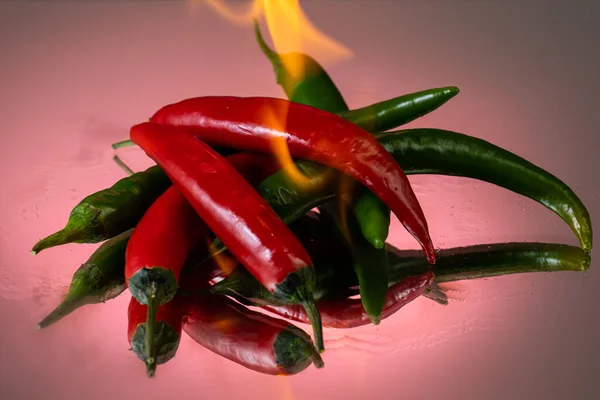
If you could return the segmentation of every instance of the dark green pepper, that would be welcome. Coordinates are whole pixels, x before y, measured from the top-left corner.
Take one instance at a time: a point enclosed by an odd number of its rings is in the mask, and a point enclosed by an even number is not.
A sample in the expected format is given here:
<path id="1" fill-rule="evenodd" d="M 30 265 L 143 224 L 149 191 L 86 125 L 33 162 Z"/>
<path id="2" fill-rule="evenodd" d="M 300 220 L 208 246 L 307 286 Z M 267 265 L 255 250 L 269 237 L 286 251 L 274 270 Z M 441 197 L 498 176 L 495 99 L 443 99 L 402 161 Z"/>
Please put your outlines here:
<path id="1" fill-rule="evenodd" d="M 555 176 L 517 155 L 492 144 L 484 140 L 459 133 L 440 129 L 410 129 L 378 135 L 378 140 L 395 158 L 407 174 L 434 174 L 466 177 L 476 179 L 497 185 L 534 200 L 552 210 L 570 226 L 578 239 L 583 250 L 590 252 L 592 248 L 593 234 L 589 213 L 583 203 L 569 187 Z"/>
<path id="2" fill-rule="evenodd" d="M 82 306 L 105 302 L 116 297 L 126 289 L 124 271 L 126 246 L 134 229 L 130 229 L 100 245 L 89 258 L 74 274 L 66 298 L 49 314 L 38 324 L 38 328 L 44 328 L 60 320 Z"/>
<path id="3" fill-rule="evenodd" d="M 97 192 L 88 196 L 75 206 L 71 212 L 66 227 L 40 241 L 32 248 L 32 253 L 36 254 L 45 249 L 52 247 L 69 243 L 97 243 L 116 236 L 136 226 L 148 208 L 172 183 L 165 173 L 157 166 L 153 166 L 145 170 L 124 178 L 116 182 L 112 187 Z"/>

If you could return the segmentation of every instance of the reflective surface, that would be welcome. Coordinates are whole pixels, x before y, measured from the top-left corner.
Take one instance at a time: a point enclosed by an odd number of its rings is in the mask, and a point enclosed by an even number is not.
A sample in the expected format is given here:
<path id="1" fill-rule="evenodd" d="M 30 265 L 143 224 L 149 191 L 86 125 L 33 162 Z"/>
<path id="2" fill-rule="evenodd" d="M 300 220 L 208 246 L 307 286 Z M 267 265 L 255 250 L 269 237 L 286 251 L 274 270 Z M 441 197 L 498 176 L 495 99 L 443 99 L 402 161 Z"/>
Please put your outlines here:
<path id="1" fill-rule="evenodd" d="M 98 245 L 67 245 L 30 256 L 30 246 L 65 223 L 71 208 L 87 194 L 110 185 L 124 174 L 113 162 L 110 143 L 127 138 L 129 127 L 146 119 L 164 104 L 200 95 L 284 96 L 255 41 L 250 27 L 232 24 L 203 7 L 190 8 L 185 2 L 67 3 L 0 4 L 0 110 L 1 134 L 0 283 L 0 313 L 3 322 L 0 337 L 0 397 L 8 399 L 202 398 L 291 399 L 430 398 L 471 399 L 540 398 L 551 399 L 599 397 L 597 386 L 600 288 L 598 265 L 593 256 L 589 273 L 528 274 L 444 285 L 452 301 L 445 308 L 421 297 L 378 326 L 367 326 L 351 330 L 326 330 L 325 369 L 311 368 L 292 378 L 264 376 L 245 369 L 202 348 L 184 335 L 177 357 L 159 369 L 155 380 L 146 379 L 143 364 L 130 352 L 126 337 L 128 293 L 103 305 L 87 306 L 46 330 L 36 332 L 35 325 L 62 297 L 73 273 Z M 599 6 L 592 1 L 536 2 L 410 1 L 330 1 L 302 2 L 307 15 L 319 29 L 349 47 L 355 57 L 327 68 L 352 108 L 427 88 L 456 85 L 462 93 L 438 110 L 406 126 L 449 129 L 486 139 L 536 163 L 569 184 L 590 210 L 594 227 L 600 225 L 600 194 L 598 148 Z M 411 175 L 410 180 L 426 214 L 434 242 L 440 248 L 510 241 L 539 241 L 578 245 L 568 226 L 541 205 L 485 183 L 459 178 Z M 419 248 L 394 218 L 389 241 L 402 248 Z M 120 149 L 122 158 L 137 170 L 151 164 L 138 148 Z"/>

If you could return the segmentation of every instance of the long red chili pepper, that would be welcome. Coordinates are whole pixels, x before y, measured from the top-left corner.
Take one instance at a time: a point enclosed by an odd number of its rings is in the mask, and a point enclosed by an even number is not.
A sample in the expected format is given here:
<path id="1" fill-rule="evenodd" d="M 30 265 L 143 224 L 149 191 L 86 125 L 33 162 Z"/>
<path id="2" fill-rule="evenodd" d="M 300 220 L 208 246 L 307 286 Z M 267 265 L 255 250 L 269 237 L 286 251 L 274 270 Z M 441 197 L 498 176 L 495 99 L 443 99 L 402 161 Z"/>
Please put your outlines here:
<path id="1" fill-rule="evenodd" d="M 143 149 L 149 157 L 159 164 L 204 221 L 229 250 L 269 291 L 278 293 L 302 304 L 311 320 L 318 350 L 324 350 L 320 318 L 313 296 L 315 273 L 310 257 L 300 242 L 266 202 L 233 167 L 230 163 L 207 145 L 193 136 L 184 128 L 148 123 L 143 123 L 132 127 L 130 133 L 131 139 Z"/>
<path id="2" fill-rule="evenodd" d="M 148 376 L 154 376 L 156 366 L 154 337 L 155 333 L 155 318 L 157 307 L 170 301 L 176 294 L 180 274 L 186 258 L 206 228 L 194 210 L 176 187 L 172 186 L 152 204 L 134 230 L 127 246 L 125 272 L 126 282 L 134 298 L 143 305 L 147 305 L 147 312 L 145 336 L 146 340 L 146 354 L 145 359 Z"/>
<path id="3" fill-rule="evenodd" d="M 360 299 L 343 299 L 341 300 L 325 300 L 318 303 L 318 307 L 321 314 L 323 326 L 333 328 L 344 329 L 367 325 L 371 323 L 370 319 L 363 307 Z M 433 272 L 428 272 L 423 275 L 408 277 L 388 289 L 385 304 L 381 315 L 381 319 L 387 318 L 409 303 L 419 297 L 422 293 L 431 283 L 434 277 Z M 287 306 L 262 306 L 261 308 L 294 321 L 305 323 L 309 321 L 306 314 L 302 308 L 295 305 Z"/>
<path id="4" fill-rule="evenodd" d="M 189 307 L 188 315 L 184 320 L 183 330 L 195 341 L 214 353 L 255 371 L 272 375 L 292 375 L 305 369 L 313 362 L 317 368 L 323 367 L 323 361 L 308 335 L 302 330 L 285 321 L 278 319 L 247 309 L 224 296 L 210 295 L 202 295 L 193 298 Z"/>
<path id="5" fill-rule="evenodd" d="M 429 233 L 427 223 L 419 203 L 406 176 L 396 161 L 368 132 L 336 115 L 316 108 L 282 99 L 262 97 L 250 97 L 209 96 L 188 99 L 161 108 L 149 120 L 155 123 L 189 127 L 192 133 L 210 145 L 272 153 L 274 140 L 284 139 L 292 157 L 307 159 L 339 170 L 360 182 L 381 199 L 394 213 L 406 228 L 421 244 L 430 263 L 435 264 L 435 251 Z"/>
<path id="6" fill-rule="evenodd" d="M 155 329 L 155 316 L 158 306 L 170 302 L 177 290 L 179 278 L 187 256 L 202 235 L 209 235 L 206 226 L 189 203 L 176 186 L 172 186 L 152 204 L 136 227 L 127 245 L 125 273 L 126 282 L 134 298 L 143 305 L 148 305 L 145 330 L 146 346 L 146 362 L 148 375 L 153 377 L 156 366 L 154 354 L 156 347 L 154 343 Z M 254 185 L 277 169 L 277 161 L 272 157 L 257 153 L 239 153 L 228 157 L 228 161 L 232 166 L 241 170 L 245 178 Z"/>

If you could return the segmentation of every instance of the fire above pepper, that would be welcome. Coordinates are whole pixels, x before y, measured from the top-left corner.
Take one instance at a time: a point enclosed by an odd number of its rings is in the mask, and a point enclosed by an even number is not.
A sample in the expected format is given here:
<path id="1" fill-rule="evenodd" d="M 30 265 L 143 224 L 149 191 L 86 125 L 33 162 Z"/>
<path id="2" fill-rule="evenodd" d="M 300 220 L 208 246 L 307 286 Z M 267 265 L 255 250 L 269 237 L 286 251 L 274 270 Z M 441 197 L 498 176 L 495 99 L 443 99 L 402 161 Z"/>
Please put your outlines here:
<path id="1" fill-rule="evenodd" d="M 406 176 L 396 161 L 368 132 L 336 115 L 310 106 L 294 103 L 283 99 L 260 97 L 207 96 L 187 99 L 161 108 L 150 118 L 150 122 L 167 125 L 188 127 L 186 131 L 212 146 L 226 146 L 240 149 L 271 153 L 274 142 L 285 140 L 292 157 L 310 160 L 336 169 L 357 180 L 379 197 L 392 211 L 405 227 L 421 245 L 430 263 L 435 264 L 435 251 L 429 232 L 426 220 L 420 205 Z M 277 117 L 286 124 L 273 124 L 273 115 Z"/>

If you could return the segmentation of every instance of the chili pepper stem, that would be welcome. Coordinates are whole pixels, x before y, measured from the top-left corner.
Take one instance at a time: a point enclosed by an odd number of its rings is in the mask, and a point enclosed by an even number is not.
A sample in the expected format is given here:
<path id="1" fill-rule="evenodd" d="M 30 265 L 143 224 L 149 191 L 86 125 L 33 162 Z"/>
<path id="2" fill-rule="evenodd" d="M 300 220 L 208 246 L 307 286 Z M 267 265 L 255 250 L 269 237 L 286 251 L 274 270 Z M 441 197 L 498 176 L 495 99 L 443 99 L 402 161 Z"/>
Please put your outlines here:
<path id="1" fill-rule="evenodd" d="M 312 361 L 316 368 L 323 368 L 324 366 L 324 362 L 321 356 L 315 347 L 311 344 L 310 347 L 310 352 L 309 354 Z"/>
<path id="2" fill-rule="evenodd" d="M 132 140 L 128 139 L 126 140 L 125 140 L 114 143 L 111 145 L 113 149 L 119 149 L 117 148 L 127 147 L 135 145 L 135 144 Z"/>
<path id="3" fill-rule="evenodd" d="M 82 230 L 77 229 L 73 230 L 72 228 L 67 227 L 41 240 L 34 245 L 31 251 L 31 255 L 35 255 L 43 250 L 60 245 L 75 242 L 79 240 L 83 240 L 87 238 L 86 232 Z"/>
<path id="4" fill-rule="evenodd" d="M 270 48 L 268 46 L 264 40 L 260 31 L 258 22 L 255 18 L 253 21 L 255 36 L 261 50 L 270 62 L 275 65 L 279 64 L 280 60 L 279 55 L 274 51 Z"/>
<path id="5" fill-rule="evenodd" d="M 156 350 L 154 340 L 155 323 L 158 306 L 156 282 L 151 282 L 148 294 L 147 314 L 146 323 L 145 347 L 146 363 L 146 370 L 148 378 L 154 377 L 156 368 L 156 361 L 155 356 Z"/>
<path id="6" fill-rule="evenodd" d="M 373 325 L 379 325 L 381 321 L 381 315 L 376 315 L 378 316 L 373 315 L 369 315 L 369 318 Z"/>
<path id="7" fill-rule="evenodd" d="M 323 338 L 321 317 L 315 301 L 312 299 L 304 300 L 301 304 L 305 310 L 312 326 L 316 349 L 320 352 L 324 352 L 324 345 Z"/>
<path id="8" fill-rule="evenodd" d="M 134 174 L 134 171 L 124 162 L 116 155 L 115 156 L 114 154 L 113 159 L 118 166 L 122 169 L 130 176 Z"/>

